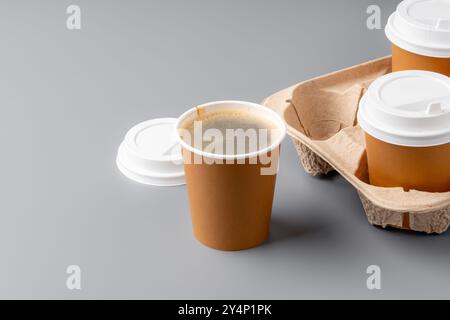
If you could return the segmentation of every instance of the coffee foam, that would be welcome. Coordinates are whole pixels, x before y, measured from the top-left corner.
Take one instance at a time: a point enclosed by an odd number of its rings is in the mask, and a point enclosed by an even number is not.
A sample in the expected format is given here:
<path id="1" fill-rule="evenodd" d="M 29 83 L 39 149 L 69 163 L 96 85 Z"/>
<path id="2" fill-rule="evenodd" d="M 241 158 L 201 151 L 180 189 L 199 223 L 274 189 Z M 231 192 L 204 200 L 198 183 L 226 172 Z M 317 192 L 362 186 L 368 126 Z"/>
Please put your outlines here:
<path id="1" fill-rule="evenodd" d="M 188 144 L 207 153 L 235 155 L 249 154 L 268 147 L 279 137 L 276 122 L 268 116 L 246 109 L 236 109 L 232 108 L 207 110 L 198 108 L 196 112 L 184 121 L 181 125 L 181 130 L 187 131 L 189 135 L 182 134 L 182 139 Z"/>
<path id="2" fill-rule="evenodd" d="M 257 128 L 273 129 L 277 129 L 275 122 L 267 117 L 248 110 L 234 109 L 222 109 L 209 111 L 202 108 L 198 108 L 196 113 L 192 115 L 183 122 L 181 127 L 184 129 L 190 130 L 196 121 L 201 121 L 205 123 L 218 121 L 223 122 L 227 120 L 231 123 L 236 122 L 243 122 L 247 123 L 250 127 L 253 123 Z"/>

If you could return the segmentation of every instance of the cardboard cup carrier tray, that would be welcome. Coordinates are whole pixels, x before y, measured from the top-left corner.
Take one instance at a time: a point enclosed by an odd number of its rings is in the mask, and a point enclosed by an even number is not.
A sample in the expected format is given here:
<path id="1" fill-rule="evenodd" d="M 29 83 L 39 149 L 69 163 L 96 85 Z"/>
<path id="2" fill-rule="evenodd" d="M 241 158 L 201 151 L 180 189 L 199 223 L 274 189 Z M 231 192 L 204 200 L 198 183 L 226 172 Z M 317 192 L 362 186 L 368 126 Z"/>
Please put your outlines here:
<path id="1" fill-rule="evenodd" d="M 313 176 L 324 175 L 335 170 L 357 189 L 369 221 L 373 225 L 397 228 L 429 233 L 444 233 L 450 225 L 450 192 L 442 193 L 431 193 L 412 190 L 407 192 L 402 188 L 384 188 L 373 186 L 368 183 L 368 176 L 364 134 L 357 124 L 357 114 L 359 102 L 370 84 L 379 77 L 391 72 L 391 57 L 385 57 L 297 84 L 279 92 L 266 99 L 263 104 L 280 114 L 287 124 L 289 134 L 295 146 L 304 169 Z"/>

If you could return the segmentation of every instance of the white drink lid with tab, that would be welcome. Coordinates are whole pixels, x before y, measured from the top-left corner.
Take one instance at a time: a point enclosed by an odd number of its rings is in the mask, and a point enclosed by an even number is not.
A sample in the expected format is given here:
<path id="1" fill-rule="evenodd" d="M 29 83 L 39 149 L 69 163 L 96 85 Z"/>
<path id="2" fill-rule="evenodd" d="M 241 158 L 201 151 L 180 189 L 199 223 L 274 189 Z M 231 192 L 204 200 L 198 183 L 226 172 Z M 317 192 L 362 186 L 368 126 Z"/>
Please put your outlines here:
<path id="1" fill-rule="evenodd" d="M 390 16 L 385 30 L 387 36 L 392 43 L 403 49 L 416 54 L 433 57 L 442 58 L 450 58 L 450 0 L 405 0 L 399 4 L 396 11 Z"/>
<path id="2" fill-rule="evenodd" d="M 446 144 L 450 142 L 450 78 L 441 74 L 425 71 L 402 71 L 389 74 L 379 78 L 372 83 L 360 102 L 358 114 L 358 123 L 365 132 L 375 138 L 391 144 L 413 147 L 426 147 Z"/>
<path id="3" fill-rule="evenodd" d="M 144 184 L 158 186 L 175 186 L 185 184 L 185 181 L 181 149 L 177 139 L 175 125 L 177 118 L 161 118 L 147 121 L 139 124 L 129 130 L 119 148 L 116 162 L 119 169 L 125 176 L 137 182 Z"/>

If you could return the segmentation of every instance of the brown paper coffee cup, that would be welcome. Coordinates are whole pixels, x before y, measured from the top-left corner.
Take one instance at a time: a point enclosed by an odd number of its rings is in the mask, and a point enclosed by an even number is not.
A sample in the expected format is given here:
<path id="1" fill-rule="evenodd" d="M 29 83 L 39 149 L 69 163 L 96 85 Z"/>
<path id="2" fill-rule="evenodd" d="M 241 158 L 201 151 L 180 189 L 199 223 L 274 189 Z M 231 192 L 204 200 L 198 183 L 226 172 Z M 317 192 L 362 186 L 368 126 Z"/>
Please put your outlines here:
<path id="1" fill-rule="evenodd" d="M 450 58 L 439 58 L 427 56 L 419 55 L 408 51 L 394 45 L 392 47 L 392 71 L 415 70 L 423 70 L 437 72 L 445 75 L 450 76 Z"/>
<path id="2" fill-rule="evenodd" d="M 225 110 L 229 108 L 245 109 L 270 119 L 277 127 L 279 132 L 273 144 L 252 154 L 243 154 L 234 156 L 226 155 L 208 154 L 187 144 L 179 136 L 182 149 L 186 181 L 194 234 L 198 241 L 211 248 L 227 251 L 234 251 L 248 249 L 259 245 L 268 239 L 279 156 L 280 146 L 286 132 L 285 124 L 282 119 L 274 112 L 262 106 L 245 102 L 226 101 L 210 103 L 190 110 L 181 117 L 177 125 L 178 129 L 182 128 L 184 121 L 196 114 L 203 114 L 210 111 Z"/>
<path id="3" fill-rule="evenodd" d="M 435 72 L 450 76 L 450 19 L 448 13 L 450 10 L 450 1 L 430 0 L 404 0 L 398 6 L 396 10 L 390 17 L 385 29 L 386 35 L 393 45 L 392 48 L 392 67 L 393 71 L 413 70 L 422 70 Z"/>
<path id="4" fill-rule="evenodd" d="M 445 192 L 450 191 L 450 143 L 442 145 L 429 147 L 408 147 L 390 144 L 377 139 L 367 134 L 366 135 L 366 147 L 368 166 L 370 184 L 382 187 L 402 187 L 408 191 L 412 189 L 421 191 L 434 192 Z"/>
<path id="5" fill-rule="evenodd" d="M 361 100 L 358 113 L 358 123 L 366 134 L 366 147 L 369 178 L 372 185 L 383 187 L 402 187 L 406 190 L 415 190 L 433 192 L 450 192 L 450 78 L 440 74 L 426 71 L 410 71 L 393 72 L 379 78 L 372 83 Z"/>

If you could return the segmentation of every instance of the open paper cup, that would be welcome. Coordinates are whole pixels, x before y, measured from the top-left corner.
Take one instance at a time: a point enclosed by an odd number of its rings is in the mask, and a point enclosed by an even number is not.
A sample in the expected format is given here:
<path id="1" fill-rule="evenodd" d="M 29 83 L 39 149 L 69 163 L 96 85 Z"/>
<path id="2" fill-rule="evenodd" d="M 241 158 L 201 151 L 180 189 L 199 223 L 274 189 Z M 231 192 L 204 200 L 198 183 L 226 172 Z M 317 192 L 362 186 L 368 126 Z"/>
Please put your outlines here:
<path id="1" fill-rule="evenodd" d="M 209 153 L 186 142 L 180 133 L 178 138 L 181 145 L 194 234 L 199 241 L 209 247 L 220 250 L 233 251 L 246 249 L 260 245 L 268 238 L 276 178 L 278 170 L 280 146 L 286 134 L 286 127 L 282 118 L 270 109 L 257 104 L 238 101 L 223 101 L 209 103 L 189 110 L 179 118 L 176 126 L 179 132 L 185 128 L 186 123 L 202 119 L 210 114 L 225 111 L 245 111 L 247 115 L 254 115 L 266 119 L 275 127 L 277 132 L 268 146 L 249 153 L 237 154 L 225 154 Z"/>

